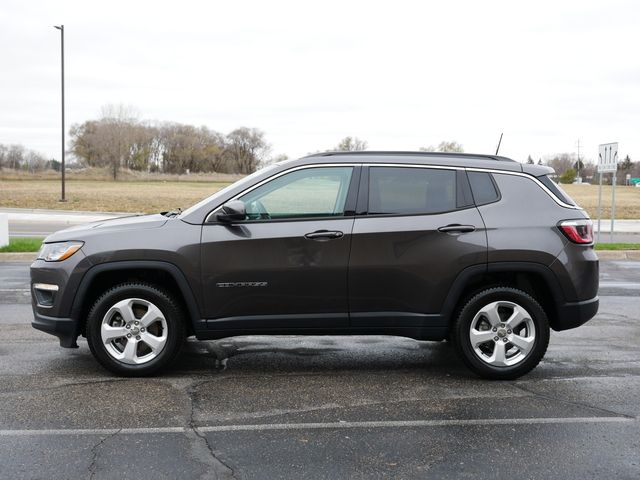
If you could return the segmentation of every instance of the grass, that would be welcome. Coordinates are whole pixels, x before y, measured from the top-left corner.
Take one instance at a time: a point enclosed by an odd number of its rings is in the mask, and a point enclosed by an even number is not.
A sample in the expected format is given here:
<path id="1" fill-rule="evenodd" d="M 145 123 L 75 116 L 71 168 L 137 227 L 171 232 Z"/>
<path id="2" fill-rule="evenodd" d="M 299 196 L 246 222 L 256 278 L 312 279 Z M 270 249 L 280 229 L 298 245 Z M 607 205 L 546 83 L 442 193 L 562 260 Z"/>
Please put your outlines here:
<path id="1" fill-rule="evenodd" d="M 23 173 L 19 174 L 5 170 L 0 171 L 0 207 L 27 208 L 40 208 L 62 210 L 151 213 L 173 209 L 177 207 L 186 208 L 221 189 L 236 180 L 240 176 L 214 174 L 208 175 L 166 175 L 144 174 L 137 172 L 122 172 L 123 180 L 115 182 L 108 179 L 107 173 L 96 169 L 71 174 L 68 178 L 66 188 L 67 203 L 60 203 L 60 180 L 51 174 L 38 174 L 30 176 Z M 640 219 L 640 188 L 619 185 L 616 189 L 616 219 Z M 593 218 L 597 218 L 598 185 L 562 185 L 563 189 Z M 610 218 L 611 186 L 603 186 L 602 196 L 603 204 L 602 218 Z"/>
<path id="2" fill-rule="evenodd" d="M 242 175 L 234 174 L 212 173 L 194 173 L 187 175 L 142 172 L 124 169 L 121 169 L 118 173 L 118 181 L 169 181 L 192 182 L 232 182 L 242 177 Z M 60 173 L 52 170 L 47 170 L 33 173 L 8 169 L 0 169 L 0 181 L 5 180 L 45 180 L 60 181 Z M 71 169 L 67 169 L 65 177 L 69 180 L 81 180 L 112 181 L 112 173 L 110 169 L 106 168 L 93 168 Z"/>
<path id="3" fill-rule="evenodd" d="M 4 247 L 0 247 L 0 253 L 6 253 L 37 252 L 40 248 L 41 245 L 44 238 L 40 237 L 34 237 L 24 238 L 16 237 L 10 239 L 9 245 Z"/>
<path id="4" fill-rule="evenodd" d="M 616 219 L 640 219 L 640 188 L 629 186 L 616 186 Z M 591 218 L 597 218 L 598 195 L 598 185 L 575 185 L 561 185 L 562 189 L 566 191 L 578 204 L 587 211 Z M 602 186 L 602 218 L 610 218 L 611 213 L 610 208 L 611 204 L 612 186 Z"/>
<path id="5" fill-rule="evenodd" d="M 640 250 L 640 243 L 600 243 L 595 245 L 595 250 Z"/>
<path id="6" fill-rule="evenodd" d="M 66 184 L 66 194 L 67 202 L 60 203 L 60 182 L 51 180 L 1 180 L 0 185 L 0 206 L 12 208 L 37 208 L 65 210 L 144 213 L 151 213 L 169 210 L 179 207 L 185 209 L 226 186 L 231 182 L 137 181 L 117 181 L 69 180 Z"/>

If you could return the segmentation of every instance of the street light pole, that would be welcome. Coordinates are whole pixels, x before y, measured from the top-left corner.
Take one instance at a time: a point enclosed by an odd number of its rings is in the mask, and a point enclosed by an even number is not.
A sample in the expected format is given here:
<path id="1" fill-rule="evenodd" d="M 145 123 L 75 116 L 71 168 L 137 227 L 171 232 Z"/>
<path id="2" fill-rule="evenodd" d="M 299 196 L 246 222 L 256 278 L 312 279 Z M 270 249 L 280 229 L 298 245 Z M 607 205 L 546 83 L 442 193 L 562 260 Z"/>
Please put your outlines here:
<path id="1" fill-rule="evenodd" d="M 53 26 L 60 31 L 61 35 L 61 121 L 62 125 L 61 130 L 61 140 L 62 144 L 61 149 L 61 197 L 60 202 L 66 202 L 65 193 L 65 99 L 64 76 L 64 24 L 59 26 Z"/>

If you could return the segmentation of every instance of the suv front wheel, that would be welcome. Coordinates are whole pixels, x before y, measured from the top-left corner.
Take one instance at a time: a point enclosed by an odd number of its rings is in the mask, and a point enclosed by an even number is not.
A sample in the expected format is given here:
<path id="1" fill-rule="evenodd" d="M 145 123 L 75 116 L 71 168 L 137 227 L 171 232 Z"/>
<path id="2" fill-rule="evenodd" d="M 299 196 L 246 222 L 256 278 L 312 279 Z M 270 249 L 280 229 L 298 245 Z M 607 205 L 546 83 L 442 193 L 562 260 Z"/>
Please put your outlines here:
<path id="1" fill-rule="evenodd" d="M 183 314 L 175 299 L 168 293 L 153 285 L 145 283 L 124 283 L 108 290 L 95 302 L 87 318 L 86 331 L 87 340 L 92 353 L 104 367 L 115 373 L 130 376 L 142 376 L 154 373 L 169 364 L 179 351 L 185 336 Z"/>
<path id="2" fill-rule="evenodd" d="M 453 326 L 452 339 L 465 364 L 475 373 L 488 379 L 515 379 L 531 371 L 542 359 L 548 346 L 550 331 L 547 317 L 543 309 L 535 299 L 523 291 L 509 287 L 497 287 L 484 290 L 473 296 L 461 310 Z"/>

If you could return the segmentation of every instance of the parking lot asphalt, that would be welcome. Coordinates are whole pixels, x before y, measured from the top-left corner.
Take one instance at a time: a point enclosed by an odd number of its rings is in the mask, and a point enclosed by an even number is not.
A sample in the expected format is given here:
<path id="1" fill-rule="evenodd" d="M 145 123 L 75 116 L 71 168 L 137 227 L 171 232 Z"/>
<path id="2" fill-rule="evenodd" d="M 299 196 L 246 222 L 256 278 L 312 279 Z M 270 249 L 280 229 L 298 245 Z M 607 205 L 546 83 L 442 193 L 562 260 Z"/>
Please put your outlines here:
<path id="1" fill-rule="evenodd" d="M 553 334 L 546 357 L 533 372 L 514 382 L 483 381 L 466 370 L 447 342 L 424 342 L 392 337 L 239 337 L 210 342 L 188 341 L 176 366 L 159 378 L 123 379 L 107 373 L 94 361 L 84 339 L 77 350 L 59 349 L 56 339 L 32 329 L 28 290 L 28 264 L 0 264 L 0 478 L 591 478 L 640 478 L 640 261 L 601 262 L 601 307 L 597 317 L 579 329 Z"/>

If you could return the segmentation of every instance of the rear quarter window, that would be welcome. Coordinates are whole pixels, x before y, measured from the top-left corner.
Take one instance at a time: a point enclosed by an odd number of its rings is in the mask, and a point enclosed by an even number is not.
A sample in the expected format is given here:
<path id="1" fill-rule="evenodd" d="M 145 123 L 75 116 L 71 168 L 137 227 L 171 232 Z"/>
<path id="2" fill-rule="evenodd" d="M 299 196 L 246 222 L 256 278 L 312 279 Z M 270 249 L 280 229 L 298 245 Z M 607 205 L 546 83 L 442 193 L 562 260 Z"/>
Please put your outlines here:
<path id="1" fill-rule="evenodd" d="M 490 173 L 486 172 L 476 172 L 470 171 L 468 174 L 469 181 L 471 186 L 472 192 L 476 205 L 482 205 L 494 202 L 500 199 L 500 195 L 496 185 Z"/>
<path id="2" fill-rule="evenodd" d="M 541 182 L 546 187 L 561 201 L 570 205 L 575 206 L 577 205 L 573 199 L 557 184 L 547 175 L 542 175 L 544 176 L 537 177 Z"/>

